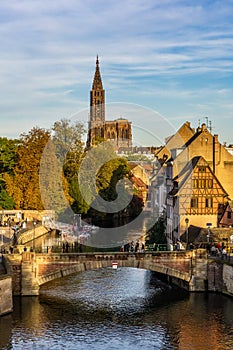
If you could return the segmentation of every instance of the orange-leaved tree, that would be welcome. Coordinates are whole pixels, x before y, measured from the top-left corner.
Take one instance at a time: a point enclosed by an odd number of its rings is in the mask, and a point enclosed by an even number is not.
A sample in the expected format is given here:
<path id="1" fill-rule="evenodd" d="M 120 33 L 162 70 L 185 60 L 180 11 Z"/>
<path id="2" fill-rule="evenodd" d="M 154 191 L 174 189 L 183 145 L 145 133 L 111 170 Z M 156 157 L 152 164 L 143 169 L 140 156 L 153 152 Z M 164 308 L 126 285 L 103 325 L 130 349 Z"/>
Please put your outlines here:
<path id="1" fill-rule="evenodd" d="M 17 209 L 32 210 L 40 210 L 45 209 L 41 196 L 40 177 L 41 161 L 49 155 L 44 156 L 44 151 L 50 140 L 51 136 L 49 131 L 38 127 L 35 127 L 27 133 L 23 133 L 20 137 L 17 153 L 17 162 L 13 172 L 13 177 L 6 176 L 6 187 L 7 191 L 14 199 Z M 49 162 L 46 164 L 51 168 L 48 176 L 49 182 L 45 184 L 47 186 L 51 185 L 57 177 L 58 171 L 55 153 L 51 152 Z M 65 179 L 64 178 L 63 188 L 64 192 L 68 192 Z M 56 189 L 53 193 L 57 194 Z M 56 197 L 54 197 L 54 202 L 56 201 Z"/>

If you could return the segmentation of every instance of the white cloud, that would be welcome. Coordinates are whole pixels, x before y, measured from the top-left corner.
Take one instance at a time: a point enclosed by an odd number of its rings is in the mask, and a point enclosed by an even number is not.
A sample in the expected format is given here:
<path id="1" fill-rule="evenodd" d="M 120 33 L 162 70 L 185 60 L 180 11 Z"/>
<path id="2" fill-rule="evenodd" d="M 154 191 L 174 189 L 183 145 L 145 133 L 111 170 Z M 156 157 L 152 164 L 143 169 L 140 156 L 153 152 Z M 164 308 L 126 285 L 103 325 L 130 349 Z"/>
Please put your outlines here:
<path id="1" fill-rule="evenodd" d="M 232 1 L 217 1 L 205 2 L 198 0 L 193 3 L 187 0 L 145 1 L 141 0 L 95 1 L 62 0 L 50 1 L 13 0 L 0 3 L 0 35 L 1 39 L 0 54 L 0 87 L 1 91 L 0 112 L 0 120 L 5 122 L 5 131 L 10 120 L 16 120 L 14 130 L 27 128 L 43 114 L 50 120 L 52 115 L 65 114 L 88 105 L 88 98 L 95 67 L 95 55 L 99 53 L 102 75 L 108 99 L 111 101 L 110 90 L 114 100 L 131 99 L 151 106 L 155 104 L 172 118 L 171 109 L 176 116 L 175 108 L 186 113 L 191 106 L 199 105 L 198 111 L 205 110 L 205 106 L 211 106 L 211 98 L 218 102 L 219 109 L 226 115 L 230 115 L 232 106 L 231 102 L 233 61 Z M 25 114 L 25 123 L 19 122 Z M 26 122 L 30 115 L 30 123 Z"/>

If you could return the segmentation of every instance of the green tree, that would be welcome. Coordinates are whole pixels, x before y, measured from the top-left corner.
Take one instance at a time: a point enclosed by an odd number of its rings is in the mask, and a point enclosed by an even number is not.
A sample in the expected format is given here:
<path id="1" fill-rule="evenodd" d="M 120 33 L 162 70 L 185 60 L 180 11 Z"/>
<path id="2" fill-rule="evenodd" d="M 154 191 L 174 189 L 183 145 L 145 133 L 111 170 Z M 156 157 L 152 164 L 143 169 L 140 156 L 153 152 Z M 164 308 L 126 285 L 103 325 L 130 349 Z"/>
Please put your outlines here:
<path id="1" fill-rule="evenodd" d="M 147 232 L 146 239 L 146 243 L 148 244 L 152 244 L 156 242 L 156 244 L 165 244 L 167 243 L 165 231 L 166 229 L 165 219 L 162 215 L 161 217 L 159 217 L 157 221 L 153 226 L 153 227 L 148 230 Z"/>
<path id="2" fill-rule="evenodd" d="M 6 182 L 5 177 L 8 176 L 12 176 L 14 167 L 17 161 L 17 152 L 18 140 L 14 140 L 8 139 L 5 137 L 1 137 L 0 140 L 0 208 L 3 209 L 14 209 L 15 204 L 13 198 L 7 193 L 6 188 Z"/>
<path id="3" fill-rule="evenodd" d="M 17 154 L 18 140 L 13 139 L 9 139 L 0 137 L 0 174 L 6 173 L 11 174 L 13 174 L 13 169 L 16 164 L 17 160 Z"/>
<path id="4" fill-rule="evenodd" d="M 83 137 L 85 130 L 83 123 L 77 121 L 73 122 L 68 119 L 63 119 L 53 124 L 52 130 L 53 140 L 56 155 L 59 160 L 64 172 L 65 178 L 68 180 L 69 194 L 73 200 L 71 207 L 75 213 L 85 213 L 89 210 L 89 205 L 85 202 L 80 192 L 78 178 L 78 173 L 81 162 L 85 154 L 84 149 Z"/>
<path id="5" fill-rule="evenodd" d="M 90 208 L 90 205 L 86 203 L 80 191 L 79 185 L 78 176 L 73 176 L 69 184 L 70 192 L 69 192 L 71 196 L 74 200 L 72 204 L 71 205 L 72 208 L 75 213 L 86 214 Z"/>
<path id="6" fill-rule="evenodd" d="M 0 209 L 11 210 L 9 209 L 14 209 L 15 204 L 13 198 L 9 196 L 5 189 L 1 190 L 0 195 Z"/>
<path id="7" fill-rule="evenodd" d="M 84 148 L 84 144 L 82 140 L 85 130 L 83 123 L 77 121 L 73 122 L 68 119 L 62 119 L 62 120 L 55 122 L 52 129 L 53 141 L 57 158 L 59 159 L 62 164 L 65 175 L 69 182 L 73 176 L 76 176 L 79 168 L 80 162 L 83 156 Z"/>
<path id="8" fill-rule="evenodd" d="M 12 176 L 14 167 L 17 161 L 17 150 L 18 140 L 16 140 L 8 139 L 4 137 L 5 138 L 0 138 L 0 208 L 3 209 L 13 209 L 15 205 L 13 198 L 9 195 L 6 189 L 6 182 L 5 178 L 8 176 Z"/>
<path id="9" fill-rule="evenodd" d="M 108 201 L 112 201 L 116 199 L 117 197 L 116 187 L 119 180 L 123 179 L 125 177 L 130 177 L 130 169 L 128 164 L 126 160 L 122 158 L 115 158 L 107 162 L 102 166 L 97 175 L 96 182 L 97 188 L 99 193 L 102 198 Z"/>
<path id="10" fill-rule="evenodd" d="M 43 203 L 44 208 L 50 210 L 54 210 L 57 216 L 66 210 L 73 201 L 73 200 L 69 195 L 69 188 L 68 183 L 64 175 L 62 166 L 57 158 L 55 153 L 54 144 L 51 139 L 49 139 L 44 149 L 43 154 L 41 158 L 40 165 L 39 177 L 40 189 L 41 198 Z"/>

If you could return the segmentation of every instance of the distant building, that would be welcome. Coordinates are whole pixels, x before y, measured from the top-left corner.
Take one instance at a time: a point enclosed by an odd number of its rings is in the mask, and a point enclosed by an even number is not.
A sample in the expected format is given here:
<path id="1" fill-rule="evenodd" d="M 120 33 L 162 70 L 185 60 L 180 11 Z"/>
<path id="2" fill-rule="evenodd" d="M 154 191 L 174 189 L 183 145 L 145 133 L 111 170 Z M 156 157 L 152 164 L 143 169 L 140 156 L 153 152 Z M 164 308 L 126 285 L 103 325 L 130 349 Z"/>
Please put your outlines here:
<path id="1" fill-rule="evenodd" d="M 225 204 L 220 206 L 219 207 L 219 211 L 218 226 L 222 228 L 232 228 L 233 226 L 233 201 L 230 201 Z"/>
<path id="2" fill-rule="evenodd" d="M 232 155 L 233 155 L 233 145 L 231 144 L 227 146 L 225 145 L 224 144 L 225 149 Z"/>
<path id="3" fill-rule="evenodd" d="M 90 117 L 89 121 L 88 130 L 87 147 L 93 146 L 101 141 L 110 141 L 113 145 L 115 150 L 121 147 L 132 147 L 132 134 L 131 123 L 127 119 L 121 118 L 111 121 L 105 121 L 105 91 L 103 87 L 99 66 L 99 61 L 97 55 L 96 64 L 96 68 L 92 86 L 92 90 L 90 92 Z"/>
<path id="4" fill-rule="evenodd" d="M 154 160 L 155 154 L 155 152 L 157 152 L 159 148 L 142 146 L 133 146 L 131 147 L 121 147 L 116 151 L 117 155 L 125 158 L 129 161 L 150 161 Z"/>

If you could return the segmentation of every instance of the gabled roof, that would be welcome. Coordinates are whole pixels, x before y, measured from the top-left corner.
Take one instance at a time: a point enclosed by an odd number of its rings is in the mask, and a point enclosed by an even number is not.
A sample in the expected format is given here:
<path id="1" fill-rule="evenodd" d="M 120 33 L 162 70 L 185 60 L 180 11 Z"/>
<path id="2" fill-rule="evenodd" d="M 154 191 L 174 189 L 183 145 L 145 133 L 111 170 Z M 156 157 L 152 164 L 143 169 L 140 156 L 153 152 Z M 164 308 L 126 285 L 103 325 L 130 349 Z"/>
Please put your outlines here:
<path id="1" fill-rule="evenodd" d="M 203 123 L 201 127 L 198 127 L 198 128 L 195 134 L 185 143 L 185 147 L 187 147 L 202 134 L 203 134 L 203 131 L 207 136 L 207 134 L 211 136 L 212 136 L 210 132 L 208 130 L 206 125 L 204 124 Z"/>
<path id="2" fill-rule="evenodd" d="M 133 168 L 138 167 L 142 169 L 147 172 L 150 171 L 150 172 L 154 169 L 152 165 L 148 164 L 144 164 L 140 162 L 137 162 L 129 161 L 128 164 L 130 168 L 131 169 L 135 169 Z"/>
<path id="3" fill-rule="evenodd" d="M 178 194 L 178 193 L 184 186 L 186 182 L 190 179 L 192 174 L 194 170 L 197 166 L 206 166 L 209 170 L 215 180 L 218 184 L 219 186 L 225 194 L 227 197 L 228 195 L 227 193 L 212 170 L 206 161 L 202 156 L 196 156 L 189 161 L 180 172 L 178 175 L 173 178 L 173 181 L 175 181 L 179 183 L 178 190 L 177 188 L 176 193 L 171 193 L 174 194 Z"/>
<path id="4" fill-rule="evenodd" d="M 170 157 L 170 151 L 175 148 L 179 148 L 183 147 L 188 140 L 195 134 L 195 130 L 190 126 L 190 122 L 186 121 L 175 134 L 167 138 L 165 146 L 158 150 L 155 154 L 159 159 L 162 159 L 164 154 L 169 154 L 169 159 Z M 165 162 L 168 159 L 164 159 Z"/>
<path id="5" fill-rule="evenodd" d="M 229 201 L 224 205 L 223 206 L 218 219 L 218 223 L 222 223 L 222 221 L 227 210 L 229 208 L 232 213 L 233 211 L 233 201 Z"/>
<path id="6" fill-rule="evenodd" d="M 134 185 L 135 184 L 138 188 L 142 187 L 146 189 L 147 189 L 147 185 L 143 182 L 143 180 L 135 176 L 132 176 L 131 179 Z"/>
<path id="7" fill-rule="evenodd" d="M 99 60 L 97 55 L 96 62 L 96 69 L 94 77 L 92 86 L 92 90 L 103 90 L 103 88 L 101 76 L 99 66 Z"/>

